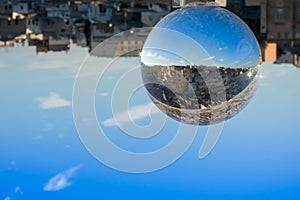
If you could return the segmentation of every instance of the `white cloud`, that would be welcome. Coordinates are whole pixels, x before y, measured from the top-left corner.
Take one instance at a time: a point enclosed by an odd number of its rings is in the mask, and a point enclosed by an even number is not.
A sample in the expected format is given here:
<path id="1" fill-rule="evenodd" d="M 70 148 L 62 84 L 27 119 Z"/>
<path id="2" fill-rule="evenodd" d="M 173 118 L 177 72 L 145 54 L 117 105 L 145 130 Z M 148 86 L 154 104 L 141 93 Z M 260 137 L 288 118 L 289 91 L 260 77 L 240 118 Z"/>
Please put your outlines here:
<path id="1" fill-rule="evenodd" d="M 70 186 L 73 184 L 69 179 L 70 179 L 74 176 L 76 172 L 80 167 L 81 166 L 77 166 L 69 169 L 56 175 L 50 179 L 49 180 L 47 184 L 45 185 L 43 189 L 46 191 L 58 191 Z"/>
<path id="2" fill-rule="evenodd" d="M 108 119 L 103 122 L 102 124 L 106 126 L 119 126 L 131 123 L 132 121 L 142 119 L 148 116 L 149 116 L 150 110 L 152 115 L 155 114 L 160 113 L 160 110 L 155 106 L 151 103 L 143 105 L 141 105 L 130 108 L 128 111 L 125 111 L 115 114 L 114 117 Z M 129 115 L 130 117 L 127 116 Z"/>
<path id="3" fill-rule="evenodd" d="M 160 62 L 168 62 L 171 61 L 167 58 L 161 55 L 157 55 L 157 53 L 153 52 L 148 52 L 147 51 L 146 56 L 151 58 L 154 59 L 155 59 Z"/>
<path id="4" fill-rule="evenodd" d="M 148 57 L 151 57 L 161 61 L 168 61 L 170 60 L 165 57 L 160 55 L 158 57 L 157 53 L 149 51 L 146 53 L 147 58 Z"/>
<path id="5" fill-rule="evenodd" d="M 12 199 L 8 196 L 3 199 L 5 200 L 10 200 Z"/>
<path id="6" fill-rule="evenodd" d="M 56 108 L 70 106 L 71 104 L 72 103 L 60 97 L 57 93 L 53 92 L 50 92 L 49 96 L 45 97 L 40 97 L 36 99 L 40 104 L 40 107 L 43 109 L 54 109 Z"/>
<path id="7" fill-rule="evenodd" d="M 142 51 L 141 54 L 141 62 L 145 64 L 150 66 L 161 65 L 169 65 L 178 63 L 180 64 L 185 63 L 181 58 L 174 54 L 174 55 L 170 52 L 163 52 L 159 53 L 152 51 L 145 51 L 147 52 Z"/>

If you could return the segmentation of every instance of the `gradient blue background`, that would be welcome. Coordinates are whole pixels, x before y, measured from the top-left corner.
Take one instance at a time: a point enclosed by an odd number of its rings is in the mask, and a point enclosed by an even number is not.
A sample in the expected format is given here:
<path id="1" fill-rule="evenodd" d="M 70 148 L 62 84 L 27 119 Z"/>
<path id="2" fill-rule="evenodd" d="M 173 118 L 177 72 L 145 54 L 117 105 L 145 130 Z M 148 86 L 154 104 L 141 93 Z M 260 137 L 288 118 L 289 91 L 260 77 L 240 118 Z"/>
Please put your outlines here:
<path id="1" fill-rule="evenodd" d="M 144 174 L 129 174 L 116 171 L 101 164 L 90 155 L 80 141 L 74 124 L 71 105 L 49 109 L 41 109 L 38 98 L 49 96 L 50 92 L 54 92 L 67 102 L 71 102 L 73 85 L 76 73 L 84 59 L 88 55 L 87 50 L 73 46 L 68 53 L 51 53 L 35 55 L 35 48 L 18 46 L 14 48 L 0 49 L 0 90 L 1 94 L 0 115 L 0 200 L 19 199 L 136 199 L 293 199 L 300 199 L 300 133 L 299 129 L 300 109 L 299 105 L 300 93 L 300 70 L 292 65 L 276 65 L 267 63 L 263 64 L 259 86 L 256 94 L 248 106 L 236 116 L 226 122 L 221 138 L 216 146 L 209 156 L 202 160 L 198 160 L 198 152 L 208 127 L 201 127 L 196 139 L 189 150 L 176 162 L 170 166 L 155 172 Z M 63 187 L 56 191 L 46 191 L 45 187 L 50 179 L 60 174 L 67 179 L 68 186 Z M 115 127 L 106 127 L 109 133 L 123 134 Z M 105 92 L 110 92 L 108 86 L 107 91 L 99 91 L 99 100 L 105 102 Z M 141 102 L 132 100 L 133 105 L 148 103 L 149 99 L 143 97 Z M 118 79 L 122 71 L 114 71 L 111 80 Z M 108 107 L 102 111 L 107 118 L 112 117 Z M 174 124 L 178 123 L 168 117 L 168 122 Z M 144 119 L 138 123 L 146 123 L 149 119 Z M 130 60 L 123 64 L 130 65 Z M 101 58 L 97 58 L 101 64 Z"/>

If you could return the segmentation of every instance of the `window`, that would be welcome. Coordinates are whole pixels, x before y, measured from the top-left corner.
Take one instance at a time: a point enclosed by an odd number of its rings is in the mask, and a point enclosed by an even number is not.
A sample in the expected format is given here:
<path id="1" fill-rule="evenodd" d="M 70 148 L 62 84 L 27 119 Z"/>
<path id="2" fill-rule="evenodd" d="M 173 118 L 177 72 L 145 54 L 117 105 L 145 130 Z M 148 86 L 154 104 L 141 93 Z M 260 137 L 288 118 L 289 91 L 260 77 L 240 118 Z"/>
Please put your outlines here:
<path id="1" fill-rule="evenodd" d="M 279 22 L 285 21 L 286 17 L 286 9 L 284 8 L 275 8 L 274 12 L 275 16 L 274 17 L 275 21 L 281 21 Z"/>
<path id="2" fill-rule="evenodd" d="M 280 39 L 281 37 L 281 33 L 279 31 L 277 34 L 277 38 Z"/>
<path id="3" fill-rule="evenodd" d="M 299 9 L 298 7 L 296 13 L 297 11 L 296 16 L 297 21 L 300 21 L 300 7 Z"/>
<path id="4" fill-rule="evenodd" d="M 100 3 L 99 8 L 99 12 L 101 13 L 105 13 L 106 12 L 106 8 L 102 5 Z"/>
<path id="5" fill-rule="evenodd" d="M 22 6 L 21 4 L 20 9 L 23 10 L 24 8 L 23 4 Z"/>

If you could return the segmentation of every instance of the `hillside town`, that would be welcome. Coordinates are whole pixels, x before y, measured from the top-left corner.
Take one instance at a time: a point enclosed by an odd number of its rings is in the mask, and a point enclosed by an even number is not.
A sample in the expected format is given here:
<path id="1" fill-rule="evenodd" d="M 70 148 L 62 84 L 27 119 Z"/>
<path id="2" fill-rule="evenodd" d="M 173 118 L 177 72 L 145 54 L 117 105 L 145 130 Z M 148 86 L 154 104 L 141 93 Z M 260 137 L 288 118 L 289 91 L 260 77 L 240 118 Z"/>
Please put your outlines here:
<path id="1" fill-rule="evenodd" d="M 144 83 L 150 97 L 157 106 L 170 116 L 178 120 L 191 124 L 206 124 L 215 123 L 223 119 L 227 119 L 233 116 L 243 108 L 251 98 L 255 92 L 257 76 L 257 68 L 218 68 L 210 66 L 148 66 L 142 65 L 142 74 Z"/>
<path id="2" fill-rule="evenodd" d="M 171 2 L 159 1 L 150 4 L 148 1 L 100 1 L 92 1 L 84 0 L 80 1 L 60 0 L 6 0 L 0 2 L 0 47 L 6 47 L 13 46 L 17 43 L 23 43 L 28 40 L 29 46 L 35 46 L 37 54 L 42 52 L 55 51 L 68 51 L 70 48 L 70 42 L 82 47 L 87 47 L 90 51 L 105 39 L 121 32 L 132 28 L 149 27 L 154 26 L 160 19 L 171 11 Z M 145 33 L 140 42 L 138 38 L 132 38 L 131 41 L 124 42 L 124 47 L 141 46 L 146 36 Z"/>
<path id="3" fill-rule="evenodd" d="M 25 44 L 35 47 L 37 54 L 50 51 L 69 51 L 72 44 L 86 48 L 91 52 L 100 43 L 106 39 L 121 32 L 135 28 L 148 27 L 152 27 L 162 18 L 169 13 L 193 1 L 189 0 L 143 0 L 139 1 L 131 0 L 114 0 L 112 1 L 104 0 L 4 0 L 0 2 L 0 47 L 6 48 L 14 46 L 18 43 Z M 300 0 L 215 0 L 215 2 L 238 15 L 248 24 L 256 36 L 261 46 L 262 52 L 263 60 L 268 62 L 283 63 L 291 63 L 296 66 L 300 66 L 299 58 L 300 44 Z M 121 43 L 117 44 L 118 55 L 141 47 L 144 41 L 147 36 L 147 32 L 124 36 Z"/>

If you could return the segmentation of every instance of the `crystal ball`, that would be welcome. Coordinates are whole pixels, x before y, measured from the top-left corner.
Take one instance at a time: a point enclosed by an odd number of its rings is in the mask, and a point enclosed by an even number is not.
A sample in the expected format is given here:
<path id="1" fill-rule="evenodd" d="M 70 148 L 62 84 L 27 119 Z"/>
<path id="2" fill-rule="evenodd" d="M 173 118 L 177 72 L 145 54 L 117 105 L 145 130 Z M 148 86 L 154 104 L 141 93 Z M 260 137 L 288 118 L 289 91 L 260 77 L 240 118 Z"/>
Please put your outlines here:
<path id="1" fill-rule="evenodd" d="M 172 118 L 187 124 L 202 125 L 207 125 L 217 123 L 223 121 L 232 117 L 241 111 L 254 95 L 257 83 L 261 59 L 261 55 L 260 48 L 255 36 L 248 26 L 238 17 L 229 11 L 220 7 L 203 5 L 205 6 L 188 6 L 177 10 L 164 17 L 150 32 L 145 42 L 141 54 L 141 71 L 143 82 L 149 96 L 158 108 Z"/>

